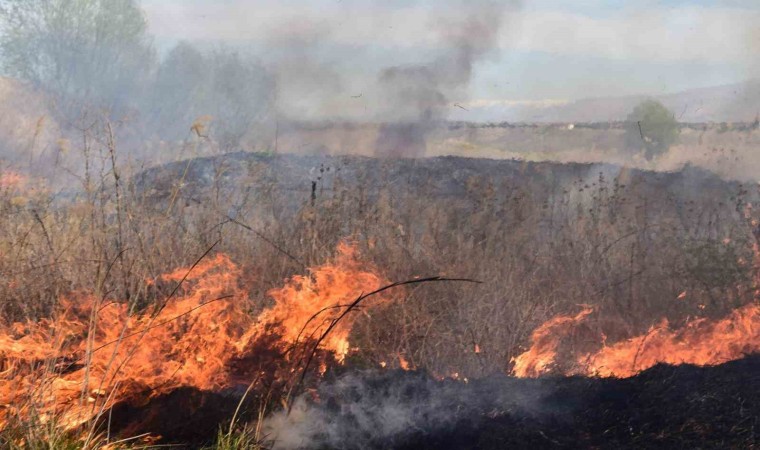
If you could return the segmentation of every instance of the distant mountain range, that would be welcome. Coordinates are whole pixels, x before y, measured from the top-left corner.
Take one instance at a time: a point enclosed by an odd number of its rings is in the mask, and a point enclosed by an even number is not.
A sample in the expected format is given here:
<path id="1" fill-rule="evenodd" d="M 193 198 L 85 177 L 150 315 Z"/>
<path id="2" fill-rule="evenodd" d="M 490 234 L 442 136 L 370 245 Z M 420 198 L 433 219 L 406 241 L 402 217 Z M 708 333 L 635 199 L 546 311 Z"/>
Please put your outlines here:
<path id="1" fill-rule="evenodd" d="M 476 101 L 465 104 L 466 109 L 453 107 L 450 119 L 455 120 L 490 122 L 599 122 L 624 120 L 636 105 L 646 98 L 654 98 L 660 101 L 673 112 L 676 118 L 682 122 L 747 122 L 755 120 L 760 112 L 760 79 L 736 84 L 694 89 L 663 95 L 635 95 L 616 97 L 589 98 L 572 101 L 519 102 L 509 101 Z"/>

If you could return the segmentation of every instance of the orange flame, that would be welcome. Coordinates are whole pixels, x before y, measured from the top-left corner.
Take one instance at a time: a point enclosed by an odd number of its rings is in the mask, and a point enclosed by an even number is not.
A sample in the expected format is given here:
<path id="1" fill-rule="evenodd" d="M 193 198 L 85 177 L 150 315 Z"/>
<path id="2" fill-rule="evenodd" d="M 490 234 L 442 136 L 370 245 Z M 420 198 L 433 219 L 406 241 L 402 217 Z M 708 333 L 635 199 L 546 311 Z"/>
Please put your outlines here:
<path id="1" fill-rule="evenodd" d="M 719 364 L 742 357 L 748 354 L 760 351 L 760 305 L 750 304 L 733 311 L 729 316 L 719 320 L 697 319 L 676 330 L 669 330 L 667 321 L 663 321 L 660 326 L 653 328 L 646 334 L 604 348 L 597 353 L 583 358 L 588 360 L 586 373 L 607 377 L 630 377 L 641 371 L 660 363 L 666 363 L 674 365 L 686 363 L 703 366 Z"/>
<path id="2" fill-rule="evenodd" d="M 0 428 L 4 428 L 15 418 L 23 419 L 34 413 L 42 420 L 56 420 L 59 426 L 70 429 L 86 422 L 119 402 L 141 396 L 145 399 L 170 391 L 180 386 L 190 386 L 203 390 L 215 390 L 232 385 L 231 360 L 245 361 L 246 355 L 264 335 L 276 329 L 279 342 L 286 344 L 317 336 L 326 329 L 325 317 L 334 318 L 344 309 L 331 307 L 352 302 L 363 292 L 375 290 L 385 283 L 382 277 L 358 262 L 356 248 L 341 243 L 334 262 L 310 269 L 310 276 L 295 276 L 282 287 L 269 292 L 275 303 L 255 318 L 248 313 L 247 291 L 241 286 L 242 270 L 227 257 L 221 254 L 197 264 L 191 271 L 180 269 L 159 278 L 162 282 L 178 282 L 186 278 L 177 294 L 163 306 L 150 314 L 135 316 L 124 303 L 105 303 L 91 295 L 75 295 L 61 301 L 62 311 L 56 319 L 20 324 L 0 328 Z M 333 329 L 321 346 L 341 360 L 348 350 L 348 338 L 352 323 L 350 315 Z M 383 301 L 389 297 L 376 297 L 371 302 Z M 312 316 L 317 317 L 303 327 Z"/>
<path id="3" fill-rule="evenodd" d="M 558 349 L 564 337 L 568 335 L 594 311 L 589 307 L 585 307 L 581 312 L 574 316 L 558 316 L 544 323 L 535 330 L 531 337 L 532 344 L 531 348 L 514 359 L 513 374 L 518 377 L 534 377 L 549 372 L 554 365 L 558 354 Z"/>
<path id="4" fill-rule="evenodd" d="M 240 271 L 226 256 L 219 255 L 198 265 L 187 278 L 187 290 L 182 296 L 174 298 L 155 315 L 130 316 L 126 305 L 119 303 L 102 304 L 96 297 L 82 295 L 62 301 L 64 312 L 55 320 L 14 326 L 16 333 L 6 329 L 1 335 L 0 359 L 7 368 L 0 379 L 0 402 L 10 406 L 0 418 L 0 424 L 8 419 L 7 414 L 24 416 L 29 408 L 43 412 L 43 419 L 56 416 L 62 426 L 69 428 L 79 425 L 130 393 L 148 389 L 159 394 L 181 385 L 192 385 L 202 389 L 215 389 L 224 383 L 224 356 L 233 353 L 239 346 L 237 339 L 248 324 L 242 306 L 238 302 L 215 300 L 225 294 L 240 295 L 234 283 Z"/>
<path id="5" fill-rule="evenodd" d="M 276 305 L 259 316 L 259 322 L 281 324 L 283 331 L 283 338 L 289 342 L 294 342 L 298 339 L 317 338 L 326 331 L 332 320 L 338 317 L 343 310 L 361 294 L 373 291 L 388 283 L 373 271 L 368 270 L 366 265 L 358 261 L 356 248 L 342 242 L 338 248 L 338 256 L 335 265 L 325 265 L 310 271 L 310 276 L 295 276 L 284 287 L 271 290 L 267 293 L 275 299 Z M 353 316 L 347 316 L 333 328 L 321 345 L 334 352 L 341 362 L 349 351 L 348 337 L 353 323 Z M 383 297 L 378 297 L 371 300 L 376 305 Z M 313 317 L 317 313 L 322 313 L 317 317 Z"/>
<path id="6" fill-rule="evenodd" d="M 614 377 L 630 377 L 659 363 L 678 364 L 691 364 L 703 366 L 714 365 L 737 359 L 751 353 L 760 352 L 760 304 L 752 303 L 735 310 L 725 318 L 717 320 L 697 319 L 678 329 L 671 330 L 665 320 L 645 334 L 608 346 L 603 346 L 599 351 L 582 353 L 578 356 L 574 356 L 575 364 L 563 373 L 591 376 Z M 574 317 L 562 316 L 551 319 L 533 332 L 531 349 L 514 359 L 513 375 L 520 377 L 535 377 L 551 372 L 560 356 L 558 350 L 561 344 L 573 330 L 582 325 L 591 313 L 591 309 L 585 309 Z"/>

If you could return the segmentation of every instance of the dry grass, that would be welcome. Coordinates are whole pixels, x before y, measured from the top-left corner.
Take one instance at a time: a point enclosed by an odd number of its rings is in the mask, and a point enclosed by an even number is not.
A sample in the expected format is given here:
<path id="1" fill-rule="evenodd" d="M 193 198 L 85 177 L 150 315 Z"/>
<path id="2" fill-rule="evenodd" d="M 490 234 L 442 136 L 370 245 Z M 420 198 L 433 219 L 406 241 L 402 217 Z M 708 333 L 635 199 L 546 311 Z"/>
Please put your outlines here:
<path id="1" fill-rule="evenodd" d="M 266 292 L 290 276 L 330 258 L 339 241 L 349 237 L 358 243 L 365 259 L 381 269 L 389 280 L 404 280 L 416 275 L 444 275 L 484 280 L 484 285 L 433 285 L 408 289 L 404 300 L 363 315 L 356 324 L 351 341 L 362 350 L 350 358 L 349 364 L 375 366 L 382 361 L 393 367 L 405 363 L 439 373 L 471 378 L 509 369 L 511 359 L 522 350 L 532 329 L 549 317 L 589 303 L 598 307 L 598 329 L 612 341 L 640 332 L 663 316 L 677 323 L 690 316 L 719 315 L 752 299 L 750 230 L 739 209 L 743 194 L 738 193 L 732 204 L 725 198 L 684 191 L 682 197 L 668 198 L 646 186 L 646 178 L 637 187 L 624 171 L 612 180 L 600 175 L 564 186 L 550 186 L 540 177 L 517 184 L 508 179 L 500 186 L 478 176 L 467 181 L 468 195 L 460 199 L 437 198 L 423 187 L 398 198 L 385 188 L 363 182 L 341 185 L 304 202 L 294 213 L 283 206 L 293 194 L 266 183 L 254 185 L 244 204 L 233 204 L 224 189 L 225 165 L 216 166 L 210 190 L 197 203 L 184 196 L 182 186 L 193 180 L 175 179 L 163 205 L 144 197 L 129 181 L 139 167 L 129 166 L 105 123 L 84 133 L 78 149 L 81 167 L 72 177 L 79 194 L 65 199 L 31 181 L 8 183 L 0 188 L 0 306 L 4 322 L 36 320 L 53 315 L 63 294 L 80 291 L 92 293 L 103 302 L 127 300 L 134 311 L 145 310 L 170 293 L 147 281 L 181 266 L 187 266 L 219 239 L 218 249 L 243 267 L 250 298 L 261 299 L 256 307 L 265 306 Z M 0 434 L 4 446 L 25 441 L 25 448 L 83 448 L 79 439 L 73 441 L 50 424 L 25 424 L 32 434 Z M 256 432 L 245 426 L 220 432 L 216 449 L 258 448 Z M 85 448 L 97 448 L 104 442 L 93 428 Z M 688 291 L 688 301 L 677 300 L 682 291 Z M 235 221 L 227 213 L 235 208 Z"/>

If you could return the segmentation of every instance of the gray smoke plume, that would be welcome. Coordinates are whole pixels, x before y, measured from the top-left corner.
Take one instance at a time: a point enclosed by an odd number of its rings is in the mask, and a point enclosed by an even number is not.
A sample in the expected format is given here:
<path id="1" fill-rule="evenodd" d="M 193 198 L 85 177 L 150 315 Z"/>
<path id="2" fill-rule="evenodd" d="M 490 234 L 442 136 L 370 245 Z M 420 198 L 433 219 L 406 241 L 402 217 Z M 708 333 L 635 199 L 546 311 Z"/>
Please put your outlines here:
<path id="1" fill-rule="evenodd" d="M 334 98 L 346 95 L 345 88 L 346 81 L 344 76 L 337 68 L 337 61 L 329 55 L 329 49 L 325 49 L 325 45 L 334 31 L 330 26 L 300 18 L 294 18 L 268 31 L 266 44 L 270 49 L 269 67 L 276 75 L 279 87 L 277 94 L 277 103 L 285 108 L 285 115 L 293 115 L 295 119 L 319 120 L 320 116 L 330 112 L 330 105 Z"/>
<path id="2" fill-rule="evenodd" d="M 421 434 L 435 434 L 464 421 L 471 425 L 500 416 L 535 418 L 558 412 L 557 406 L 545 403 L 555 389 L 532 380 L 527 390 L 525 381 L 501 376 L 466 383 L 450 380 L 437 381 L 420 372 L 389 371 L 385 372 L 353 372 L 319 386 L 319 402 L 314 402 L 309 395 L 298 399 L 289 414 L 283 411 L 266 418 L 263 431 L 268 440 L 267 446 L 278 450 L 326 448 L 337 449 L 353 449 L 394 448 L 402 446 L 412 438 Z"/>
<path id="3" fill-rule="evenodd" d="M 377 139 L 375 151 L 376 156 L 396 157 L 400 156 L 415 157 L 424 156 L 426 148 L 425 137 L 435 123 L 446 118 L 449 101 L 452 95 L 462 96 L 468 85 L 476 62 L 497 46 L 499 35 L 507 9 L 516 7 L 516 3 L 498 3 L 475 1 L 467 4 L 463 18 L 446 20 L 441 23 L 439 32 L 446 49 L 443 55 L 428 64 L 389 67 L 381 72 L 378 82 L 385 106 L 389 110 L 385 116 L 393 118 L 382 125 Z"/>

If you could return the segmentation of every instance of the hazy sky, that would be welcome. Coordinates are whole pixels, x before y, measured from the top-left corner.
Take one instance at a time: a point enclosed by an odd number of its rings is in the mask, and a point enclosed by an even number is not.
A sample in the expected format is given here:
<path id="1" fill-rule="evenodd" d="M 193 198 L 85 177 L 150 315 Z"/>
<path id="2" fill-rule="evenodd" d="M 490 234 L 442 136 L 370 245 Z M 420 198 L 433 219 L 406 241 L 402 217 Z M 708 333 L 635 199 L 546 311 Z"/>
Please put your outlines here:
<path id="1" fill-rule="evenodd" d="M 525 0 L 506 9 L 498 47 L 478 61 L 466 95 L 470 100 L 483 99 L 519 100 L 564 99 L 612 95 L 673 92 L 689 88 L 737 82 L 756 76 L 753 65 L 760 55 L 760 0 L 661 0 Z M 257 0 L 146 0 L 142 1 L 158 46 L 164 48 L 181 39 L 213 44 L 222 41 L 255 54 L 264 61 L 280 61 L 294 56 L 333 68 L 347 89 L 359 92 L 383 67 L 429 61 L 442 52 L 441 29 L 473 3 L 450 0 Z"/>

